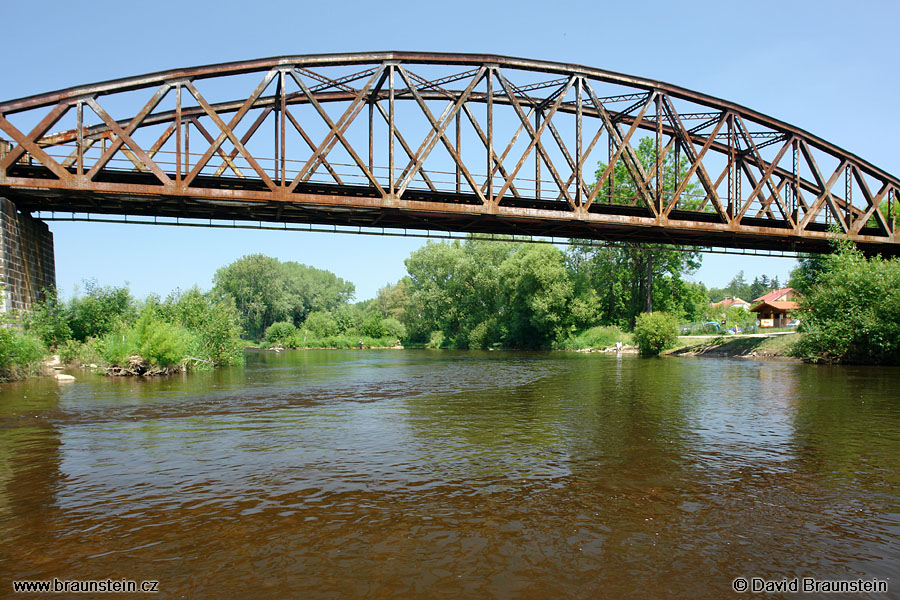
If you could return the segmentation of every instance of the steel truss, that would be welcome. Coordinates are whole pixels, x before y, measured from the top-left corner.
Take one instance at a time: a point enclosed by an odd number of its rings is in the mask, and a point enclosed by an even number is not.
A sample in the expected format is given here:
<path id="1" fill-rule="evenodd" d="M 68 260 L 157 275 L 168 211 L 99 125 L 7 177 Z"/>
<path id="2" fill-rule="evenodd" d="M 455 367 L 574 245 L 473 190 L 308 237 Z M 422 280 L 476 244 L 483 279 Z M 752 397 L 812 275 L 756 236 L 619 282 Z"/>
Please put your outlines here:
<path id="1" fill-rule="evenodd" d="M 169 71 L 0 102 L 0 192 L 24 210 L 234 221 L 254 221 L 505 234 L 787 251 L 825 251 L 835 231 L 857 242 L 865 251 L 900 255 L 896 232 L 899 180 L 864 160 L 798 128 L 729 102 L 661 82 L 580 66 L 494 56 L 390 52 L 284 57 Z"/>

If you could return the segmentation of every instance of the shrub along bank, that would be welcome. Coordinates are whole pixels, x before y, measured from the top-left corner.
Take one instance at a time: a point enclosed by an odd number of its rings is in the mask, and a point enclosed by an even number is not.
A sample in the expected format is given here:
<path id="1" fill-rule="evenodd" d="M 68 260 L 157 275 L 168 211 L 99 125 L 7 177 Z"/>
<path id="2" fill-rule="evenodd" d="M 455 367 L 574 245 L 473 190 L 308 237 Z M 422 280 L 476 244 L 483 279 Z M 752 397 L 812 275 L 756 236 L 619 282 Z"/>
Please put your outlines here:
<path id="1" fill-rule="evenodd" d="M 56 349 L 62 362 L 97 366 L 115 374 L 152 374 L 239 364 L 244 360 L 241 336 L 240 317 L 231 298 L 193 289 L 174 293 L 164 300 L 151 296 L 142 301 L 136 301 L 125 288 L 104 287 L 88 284 L 85 294 L 62 304 L 52 293 L 24 319 L 25 334 L 41 340 L 43 346 Z"/>
<path id="2" fill-rule="evenodd" d="M 804 310 L 801 319 L 801 336 L 796 346 L 796 354 L 809 361 L 876 364 L 900 364 L 900 259 L 867 258 L 850 243 L 836 243 L 836 251 L 825 259 L 802 303 Z"/>

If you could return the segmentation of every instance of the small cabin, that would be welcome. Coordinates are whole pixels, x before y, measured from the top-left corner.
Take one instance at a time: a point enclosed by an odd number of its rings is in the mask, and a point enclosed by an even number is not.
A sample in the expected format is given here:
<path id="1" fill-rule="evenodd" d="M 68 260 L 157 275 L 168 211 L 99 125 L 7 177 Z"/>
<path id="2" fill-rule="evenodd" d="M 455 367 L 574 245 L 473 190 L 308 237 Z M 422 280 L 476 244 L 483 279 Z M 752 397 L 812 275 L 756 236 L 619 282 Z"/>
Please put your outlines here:
<path id="1" fill-rule="evenodd" d="M 799 308 L 800 294 L 792 288 L 774 290 L 754 300 L 754 304 L 750 311 L 757 314 L 758 324 L 760 328 L 777 327 L 787 327 L 793 319 L 791 313 Z"/>

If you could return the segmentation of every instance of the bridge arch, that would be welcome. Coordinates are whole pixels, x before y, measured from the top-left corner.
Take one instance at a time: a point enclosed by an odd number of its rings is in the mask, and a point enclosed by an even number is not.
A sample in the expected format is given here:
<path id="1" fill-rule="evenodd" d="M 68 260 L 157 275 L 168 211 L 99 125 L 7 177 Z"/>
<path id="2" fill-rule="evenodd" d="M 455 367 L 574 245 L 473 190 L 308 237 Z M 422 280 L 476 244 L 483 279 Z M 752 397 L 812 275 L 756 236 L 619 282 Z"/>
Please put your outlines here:
<path id="1" fill-rule="evenodd" d="M 489 55 L 379 52 L 281 57 L 172 70 L 0 102 L 0 193 L 24 212 L 57 212 L 443 230 L 814 252 L 827 250 L 833 227 L 868 252 L 899 253 L 896 233 L 899 180 L 876 166 L 808 132 L 740 105 L 662 82 L 582 66 Z"/>

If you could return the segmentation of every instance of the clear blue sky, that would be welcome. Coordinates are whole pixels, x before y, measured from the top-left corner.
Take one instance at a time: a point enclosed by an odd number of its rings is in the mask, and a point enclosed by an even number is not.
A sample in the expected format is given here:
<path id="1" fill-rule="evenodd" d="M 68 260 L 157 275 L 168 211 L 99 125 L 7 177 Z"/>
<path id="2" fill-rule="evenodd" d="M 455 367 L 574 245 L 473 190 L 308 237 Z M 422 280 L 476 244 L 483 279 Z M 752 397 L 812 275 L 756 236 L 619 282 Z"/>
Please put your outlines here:
<path id="1" fill-rule="evenodd" d="M 859 155 L 891 173 L 900 174 L 900 122 L 897 117 L 899 47 L 896 36 L 900 5 L 894 2 L 756 1 L 751 3 L 703 2 L 532 2 L 528 1 L 382 2 L 158 1 L 139 3 L 116 1 L 6 3 L 1 31 L 4 58 L 0 98 L 10 99 L 71 86 L 172 68 L 278 55 L 377 50 L 408 50 L 489 53 L 582 64 L 665 81 L 742 104 L 805 129 Z M 215 269 L 245 254 L 260 252 L 325 268 L 356 284 L 358 300 L 374 296 L 378 288 L 405 275 L 403 260 L 424 241 L 363 236 L 68 223 L 54 223 L 58 286 L 68 296 L 82 279 L 95 278 L 102 284 L 129 284 L 137 296 L 198 284 L 208 289 Z M 794 260 L 707 255 L 695 279 L 720 288 L 741 268 L 749 280 L 761 273 L 786 278 Z"/>

